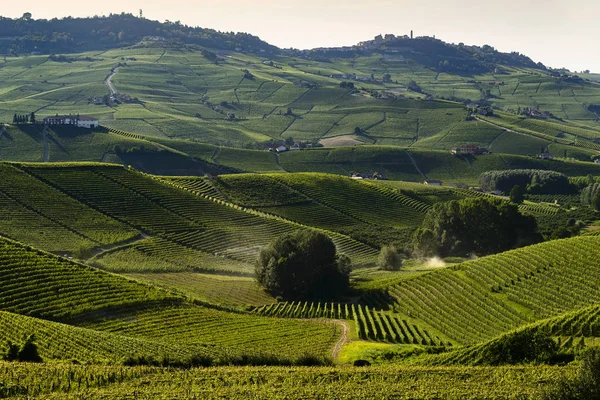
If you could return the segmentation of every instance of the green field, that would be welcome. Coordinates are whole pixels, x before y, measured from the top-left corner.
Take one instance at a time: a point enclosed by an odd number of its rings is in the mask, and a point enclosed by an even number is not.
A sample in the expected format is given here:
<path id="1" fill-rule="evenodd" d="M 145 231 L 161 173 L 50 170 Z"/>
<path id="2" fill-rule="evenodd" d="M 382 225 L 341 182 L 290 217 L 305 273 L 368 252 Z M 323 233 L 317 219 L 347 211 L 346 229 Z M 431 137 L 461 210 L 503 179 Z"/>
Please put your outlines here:
<path id="1" fill-rule="evenodd" d="M 130 26 L 155 22 L 132 16 L 118 36 L 119 45 L 71 40 L 71 46 L 82 53 L 66 55 L 24 51 L 33 42 L 49 47 L 47 38 L 38 32 L 22 37 L 0 65 L 0 398 L 81 399 L 276 399 L 538 399 L 559 380 L 576 377 L 584 350 L 600 345 L 600 243 L 598 211 L 581 202 L 579 191 L 600 176 L 599 85 L 597 75 L 559 75 L 517 53 L 505 54 L 479 47 L 445 44 L 435 39 L 404 39 L 343 50 L 282 51 L 251 36 L 159 23 L 142 36 L 166 34 L 169 39 L 133 38 Z M 482 257 L 417 258 L 412 239 L 432 208 L 445 201 L 481 198 L 510 202 L 509 196 L 485 193 L 478 188 L 481 173 L 517 169 L 557 171 L 570 177 L 572 194 L 534 194 L 535 184 L 517 209 L 537 220 L 540 243 Z M 260 251 L 282 235 L 313 229 L 330 236 L 338 252 L 350 257 L 349 287 L 339 298 L 293 301 L 259 286 L 255 269 Z M 541 335 L 557 346 L 553 358 L 528 362 L 490 359 L 490 353 L 527 335 Z M 101 127 L 90 129 L 39 124 L 43 117 L 74 113 L 98 118 Z M 20 346 L 32 335 L 43 363 L 4 362 L 9 343 Z M 383 270 L 377 260 L 381 247 L 393 244 L 403 265 L 398 271 Z M 471 144 L 487 151 L 473 155 L 453 155 L 450 149 Z M 39 123 L 18 123 L 12 117 L 34 112 Z M 288 263 L 287 255 L 268 260 L 271 266 Z M 0 35 L 0 52 L 14 40 Z M 537 156 L 546 150 L 554 156 L 550 161 Z"/>

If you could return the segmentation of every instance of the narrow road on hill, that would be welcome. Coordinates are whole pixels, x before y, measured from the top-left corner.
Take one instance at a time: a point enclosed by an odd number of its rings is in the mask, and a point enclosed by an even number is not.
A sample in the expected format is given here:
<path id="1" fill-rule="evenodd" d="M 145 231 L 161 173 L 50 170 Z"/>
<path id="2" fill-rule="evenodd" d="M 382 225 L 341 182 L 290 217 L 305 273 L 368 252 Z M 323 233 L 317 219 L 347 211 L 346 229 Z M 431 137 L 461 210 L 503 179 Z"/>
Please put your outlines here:
<path id="1" fill-rule="evenodd" d="M 107 160 L 110 155 L 114 155 L 116 153 L 113 151 L 108 151 L 104 153 L 100 161 L 101 162 L 107 162 Z"/>
<path id="2" fill-rule="evenodd" d="M 406 151 L 407 154 L 412 163 L 416 170 L 422 177 L 425 181 L 426 180 L 428 179 L 426 175 L 421 171 L 412 155 L 409 151 Z"/>
<path id="3" fill-rule="evenodd" d="M 334 347 L 332 351 L 332 358 L 335 360 L 338 356 L 344 344 L 346 343 L 349 331 L 349 327 L 347 323 L 343 321 L 339 320 L 333 320 L 333 322 L 337 325 L 341 327 L 342 331 L 341 337 L 340 338 Z"/>
<path id="4" fill-rule="evenodd" d="M 42 132 L 44 144 L 44 151 L 43 162 L 48 162 L 49 160 L 49 146 L 48 135 L 47 131 L 48 127 L 46 126 L 44 126 L 43 133 Z"/>
<path id="5" fill-rule="evenodd" d="M 119 67 L 116 67 L 112 69 L 110 74 L 109 74 L 105 80 L 105 83 L 113 96 L 117 94 L 118 92 L 112 81 L 112 78 L 117 74 Z"/>
<path id="6" fill-rule="evenodd" d="M 278 168 L 283 171 L 286 172 L 284 168 L 280 165 L 279 154 L 275 152 L 274 153 L 275 161 Z"/>
<path id="7" fill-rule="evenodd" d="M 110 245 L 102 246 L 92 249 L 92 256 L 86 261 L 92 261 L 93 259 L 100 258 L 105 255 L 112 252 L 128 247 L 138 242 L 149 238 L 151 236 L 145 232 L 140 232 L 139 235 L 127 240 L 117 243 Z"/>
<path id="8" fill-rule="evenodd" d="M 211 156 L 211 159 L 213 163 L 218 164 L 217 158 L 219 155 L 221 151 L 221 147 L 218 147 L 215 151 Z"/>

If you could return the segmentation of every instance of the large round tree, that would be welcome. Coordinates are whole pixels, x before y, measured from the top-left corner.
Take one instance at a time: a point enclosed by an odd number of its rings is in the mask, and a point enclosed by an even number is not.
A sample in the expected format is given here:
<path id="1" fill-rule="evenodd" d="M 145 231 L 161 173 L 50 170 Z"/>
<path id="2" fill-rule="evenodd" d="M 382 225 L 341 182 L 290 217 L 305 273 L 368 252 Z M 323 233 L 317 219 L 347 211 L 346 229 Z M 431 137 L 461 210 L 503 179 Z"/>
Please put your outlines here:
<path id="1" fill-rule="evenodd" d="M 350 259 L 342 254 L 337 254 L 336 248 L 330 237 L 321 232 L 309 230 L 299 230 L 279 237 L 261 251 L 257 260 L 255 269 L 257 281 L 273 295 L 282 297 L 287 300 L 318 300 L 331 299 L 339 296 L 347 290 L 349 285 Z"/>

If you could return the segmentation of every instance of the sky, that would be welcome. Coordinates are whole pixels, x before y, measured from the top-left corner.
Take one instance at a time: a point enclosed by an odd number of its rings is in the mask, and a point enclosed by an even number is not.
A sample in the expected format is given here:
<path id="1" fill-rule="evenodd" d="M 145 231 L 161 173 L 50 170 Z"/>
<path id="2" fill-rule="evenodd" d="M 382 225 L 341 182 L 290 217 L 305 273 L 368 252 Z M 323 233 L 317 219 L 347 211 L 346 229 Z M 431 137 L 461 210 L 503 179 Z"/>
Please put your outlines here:
<path id="1" fill-rule="evenodd" d="M 98 2 L 66 0 L 21 0 L 17 2 L 1 0 L 0 16 L 19 17 L 25 12 L 31 12 L 34 18 L 48 18 L 70 16 L 76 17 L 125 12 L 137 14 L 141 8 L 145 18 L 162 21 L 179 21 L 183 24 L 224 31 L 247 32 L 279 47 L 300 49 L 352 45 L 385 33 L 402 35 L 414 30 L 416 36 L 434 36 L 447 42 L 480 45 L 487 44 L 503 52 L 518 51 L 553 68 L 566 67 L 573 71 L 589 70 L 600 73 L 600 51 L 595 41 L 600 35 L 600 0 L 580 0 L 573 3 L 555 0 L 513 0 L 468 2 L 464 0 L 346 0 L 340 1 L 306 0 L 298 1 L 266 0 L 103 0 Z"/>

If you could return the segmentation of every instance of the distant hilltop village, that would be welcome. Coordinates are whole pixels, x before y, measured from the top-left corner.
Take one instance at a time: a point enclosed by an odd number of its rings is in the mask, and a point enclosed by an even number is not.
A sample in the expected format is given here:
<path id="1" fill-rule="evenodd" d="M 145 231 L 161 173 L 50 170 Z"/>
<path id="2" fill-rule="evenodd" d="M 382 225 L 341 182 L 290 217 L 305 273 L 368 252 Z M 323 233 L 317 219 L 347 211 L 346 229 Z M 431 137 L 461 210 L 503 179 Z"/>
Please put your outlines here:
<path id="1" fill-rule="evenodd" d="M 399 52 L 406 49 L 399 48 L 401 41 L 410 40 L 440 40 L 433 36 L 414 36 L 414 31 L 410 30 L 410 35 L 405 35 L 397 36 L 393 34 L 380 34 L 376 36 L 371 40 L 364 41 L 352 46 L 348 46 L 320 48 L 316 48 L 312 50 L 342 51 L 355 50 L 372 50 L 381 48 L 382 46 L 394 44 L 394 45 L 384 48 L 390 52 Z M 398 43 L 391 43 L 396 42 Z"/>

